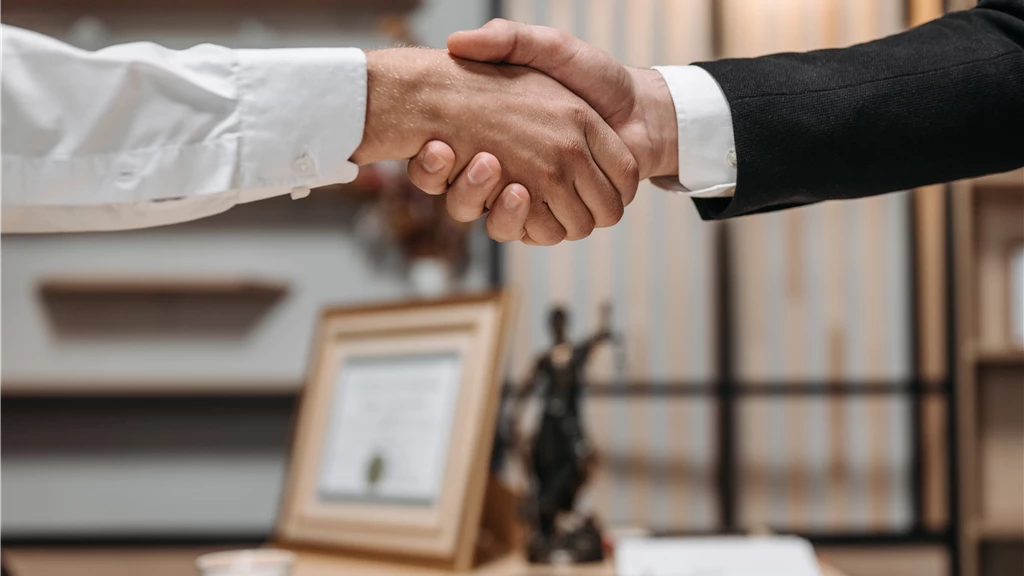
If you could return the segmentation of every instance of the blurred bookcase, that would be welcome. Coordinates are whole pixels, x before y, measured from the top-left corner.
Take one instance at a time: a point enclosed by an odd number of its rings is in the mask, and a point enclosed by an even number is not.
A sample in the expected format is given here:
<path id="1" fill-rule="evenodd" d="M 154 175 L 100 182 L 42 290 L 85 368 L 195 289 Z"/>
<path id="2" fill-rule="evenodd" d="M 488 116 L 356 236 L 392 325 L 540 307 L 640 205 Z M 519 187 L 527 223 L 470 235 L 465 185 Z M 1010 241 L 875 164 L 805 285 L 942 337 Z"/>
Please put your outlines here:
<path id="1" fill-rule="evenodd" d="M 1024 169 L 953 184 L 953 220 L 956 280 L 956 350 L 959 462 L 958 471 L 962 576 L 1002 576 L 1024 567 L 1024 345 L 1011 337 L 1011 300 L 1010 261 L 1012 251 L 1024 244 Z"/>

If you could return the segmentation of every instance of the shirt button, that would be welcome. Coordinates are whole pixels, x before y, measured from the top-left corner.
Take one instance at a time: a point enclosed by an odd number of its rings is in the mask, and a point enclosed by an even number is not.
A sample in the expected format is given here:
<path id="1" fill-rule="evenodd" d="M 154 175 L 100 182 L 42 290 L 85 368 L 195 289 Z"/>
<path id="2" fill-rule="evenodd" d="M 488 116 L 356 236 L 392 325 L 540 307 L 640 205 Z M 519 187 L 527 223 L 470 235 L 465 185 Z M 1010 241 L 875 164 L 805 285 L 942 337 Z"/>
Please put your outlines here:
<path id="1" fill-rule="evenodd" d="M 735 149 L 729 149 L 726 155 L 726 159 L 731 167 L 736 168 L 737 166 L 737 159 Z"/>
<path id="2" fill-rule="evenodd" d="M 132 157 L 124 157 L 117 160 L 114 166 L 115 183 L 119 188 L 127 189 L 135 187 L 138 183 L 140 170 L 141 170 L 139 163 Z"/>
<path id="3" fill-rule="evenodd" d="M 308 175 L 313 173 L 315 169 L 315 163 L 308 153 L 304 151 L 301 155 L 296 158 L 293 163 L 293 168 L 296 173 L 304 175 Z"/>

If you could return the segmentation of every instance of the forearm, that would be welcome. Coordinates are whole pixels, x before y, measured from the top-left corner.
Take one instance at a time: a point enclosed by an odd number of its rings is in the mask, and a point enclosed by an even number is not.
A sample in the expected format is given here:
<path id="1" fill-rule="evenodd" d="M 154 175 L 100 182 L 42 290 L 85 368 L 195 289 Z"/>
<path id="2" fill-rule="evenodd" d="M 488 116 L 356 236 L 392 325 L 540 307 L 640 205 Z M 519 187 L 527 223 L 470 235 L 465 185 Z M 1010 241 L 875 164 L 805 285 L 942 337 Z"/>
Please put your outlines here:
<path id="1" fill-rule="evenodd" d="M 728 217 L 830 199 L 852 198 L 1013 169 L 1024 164 L 1024 17 L 1024 0 L 990 0 L 974 10 L 949 15 L 902 34 L 844 49 L 699 63 L 716 79 L 728 97 L 735 132 L 739 182 L 735 198 L 702 201 L 697 204 L 704 218 Z"/>

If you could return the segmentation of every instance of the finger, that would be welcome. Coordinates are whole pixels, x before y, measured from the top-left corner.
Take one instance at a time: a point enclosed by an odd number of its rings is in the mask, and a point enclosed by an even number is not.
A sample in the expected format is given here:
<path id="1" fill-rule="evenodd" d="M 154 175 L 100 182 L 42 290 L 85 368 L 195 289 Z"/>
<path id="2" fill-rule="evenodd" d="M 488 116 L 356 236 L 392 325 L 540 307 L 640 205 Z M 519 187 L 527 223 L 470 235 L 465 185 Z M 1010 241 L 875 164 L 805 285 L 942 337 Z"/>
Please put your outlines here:
<path id="1" fill-rule="evenodd" d="M 564 240 L 574 241 L 587 237 L 593 231 L 595 224 L 594 218 L 586 203 L 581 199 L 574 183 L 570 181 L 559 190 L 547 194 L 546 201 L 551 212 L 561 225 L 565 232 Z M 608 183 L 606 187 L 612 196 L 617 194 Z"/>
<path id="2" fill-rule="evenodd" d="M 501 166 L 497 159 L 489 153 L 479 153 L 470 162 L 449 189 L 446 199 L 446 204 L 449 214 L 457 221 L 467 222 L 477 219 L 484 213 L 500 188 Z"/>
<path id="3" fill-rule="evenodd" d="M 566 234 L 565 230 L 552 213 L 547 204 L 534 200 L 524 228 L 528 237 L 533 244 L 544 246 L 549 246 L 557 244 L 563 240 Z"/>
<path id="4" fill-rule="evenodd" d="M 616 224 L 622 217 L 624 210 L 624 202 L 619 192 L 591 157 L 584 168 L 578 172 L 574 184 L 579 199 L 587 208 L 591 215 L 593 228 L 604 228 Z"/>
<path id="5" fill-rule="evenodd" d="M 489 236 L 499 242 L 522 240 L 526 235 L 525 225 L 530 211 L 530 196 L 526 188 L 519 184 L 510 184 L 504 188 L 495 201 L 486 220 L 486 229 Z"/>
<path id="6" fill-rule="evenodd" d="M 451 55 L 467 59 L 491 62 L 502 62 L 527 66 L 546 73 L 585 100 L 613 126 L 626 119 L 634 106 L 632 80 L 627 69 L 608 53 L 561 30 L 498 19 L 494 19 L 479 29 L 456 32 L 449 36 L 447 44 Z M 629 94 L 629 98 L 623 98 L 622 94 Z"/>
<path id="7" fill-rule="evenodd" d="M 424 145 L 415 157 L 408 164 L 408 175 L 413 184 L 425 192 L 434 195 L 446 193 L 455 163 L 455 153 L 446 143 L 438 141 L 430 141 Z"/>
<path id="8" fill-rule="evenodd" d="M 603 180 L 591 171 L 584 174 L 589 178 L 580 194 L 594 214 L 597 227 L 606 227 L 614 224 L 621 218 L 622 206 L 628 206 L 636 195 L 639 179 L 638 165 L 632 154 L 616 133 L 603 121 L 595 119 L 584 124 L 584 132 L 587 144 L 594 162 L 602 174 L 618 193 L 621 206 L 616 209 L 611 203 L 615 200 L 607 196 L 607 188 L 602 187 Z"/>

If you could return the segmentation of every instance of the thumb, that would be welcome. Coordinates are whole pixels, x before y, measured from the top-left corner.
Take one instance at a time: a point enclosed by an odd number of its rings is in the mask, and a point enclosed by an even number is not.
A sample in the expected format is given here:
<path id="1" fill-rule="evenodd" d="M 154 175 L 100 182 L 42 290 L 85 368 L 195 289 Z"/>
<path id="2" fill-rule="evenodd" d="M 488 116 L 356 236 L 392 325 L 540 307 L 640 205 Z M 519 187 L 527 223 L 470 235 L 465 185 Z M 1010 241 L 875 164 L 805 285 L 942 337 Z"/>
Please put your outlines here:
<path id="1" fill-rule="evenodd" d="M 479 29 L 452 33 L 448 39 L 448 49 L 453 56 L 473 60 L 489 62 L 501 62 L 531 67 L 552 77 L 582 98 L 612 126 L 626 119 L 635 102 L 632 79 L 625 67 L 604 51 L 561 30 L 498 19 L 494 19 Z"/>
<path id="2" fill-rule="evenodd" d="M 448 38 L 447 44 L 450 53 L 457 57 L 484 62 L 503 62 L 519 64 L 523 57 L 522 50 L 517 50 L 515 44 L 515 28 L 524 25 L 497 18 L 491 20 L 483 26 L 474 30 L 458 31 L 451 34 Z"/>

